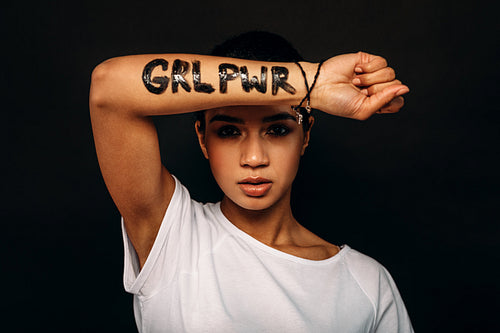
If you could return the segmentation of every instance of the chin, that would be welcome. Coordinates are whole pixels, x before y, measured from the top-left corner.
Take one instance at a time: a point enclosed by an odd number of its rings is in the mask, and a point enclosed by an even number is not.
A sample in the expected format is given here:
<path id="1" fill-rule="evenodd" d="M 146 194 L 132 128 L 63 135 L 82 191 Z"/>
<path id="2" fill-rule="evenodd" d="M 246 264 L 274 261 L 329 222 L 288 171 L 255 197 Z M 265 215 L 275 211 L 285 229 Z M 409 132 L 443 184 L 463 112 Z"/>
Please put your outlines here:
<path id="1" fill-rule="evenodd" d="M 269 203 L 269 201 L 264 199 L 265 198 L 251 198 L 248 200 L 244 200 L 244 202 L 240 201 L 241 202 L 235 202 L 238 206 L 244 209 L 252 211 L 261 211 L 266 210 L 272 206 L 273 206 L 273 203 Z"/>
<path id="2" fill-rule="evenodd" d="M 273 207 L 278 203 L 279 199 L 272 195 L 268 194 L 263 196 L 257 197 L 249 196 L 242 194 L 236 196 L 228 197 L 232 203 L 241 208 L 246 210 L 258 212 L 256 211 L 263 211 Z"/>

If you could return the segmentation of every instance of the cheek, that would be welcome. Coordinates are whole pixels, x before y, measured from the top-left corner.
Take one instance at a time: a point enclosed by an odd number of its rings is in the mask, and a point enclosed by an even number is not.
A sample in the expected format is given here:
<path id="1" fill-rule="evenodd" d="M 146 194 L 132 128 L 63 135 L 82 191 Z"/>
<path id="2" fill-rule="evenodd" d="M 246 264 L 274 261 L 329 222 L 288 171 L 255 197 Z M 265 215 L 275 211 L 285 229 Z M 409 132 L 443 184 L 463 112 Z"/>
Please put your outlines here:
<path id="1" fill-rule="evenodd" d="M 298 169 L 300 161 L 302 146 L 298 140 L 294 140 L 283 145 L 278 145 L 274 146 L 273 153 L 273 160 L 274 168 L 282 174 L 287 174 L 288 176 L 295 175 Z"/>
<path id="2" fill-rule="evenodd" d="M 209 162 L 212 172 L 217 179 L 219 175 L 222 175 L 230 171 L 234 163 L 234 147 L 229 146 L 219 142 L 218 143 L 212 142 L 207 142 L 206 146 L 209 159 Z"/>
<path id="3" fill-rule="evenodd" d="M 293 173 L 294 175 L 297 171 L 299 165 L 300 159 L 300 150 L 288 150 L 283 152 L 278 156 L 277 154 L 276 159 L 276 164 L 278 164 L 279 169 L 288 174 Z"/>

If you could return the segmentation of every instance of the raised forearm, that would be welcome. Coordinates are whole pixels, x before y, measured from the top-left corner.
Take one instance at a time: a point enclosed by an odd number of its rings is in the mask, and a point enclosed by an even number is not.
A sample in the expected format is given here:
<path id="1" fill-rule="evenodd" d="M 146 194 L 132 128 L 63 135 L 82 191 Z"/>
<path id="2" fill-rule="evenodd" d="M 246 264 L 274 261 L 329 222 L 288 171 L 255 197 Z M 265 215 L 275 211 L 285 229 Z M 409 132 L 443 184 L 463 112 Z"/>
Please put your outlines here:
<path id="1" fill-rule="evenodd" d="M 301 72 L 297 64 L 254 61 L 239 59 L 187 54 L 156 54 L 154 55 L 139 55 L 114 58 L 99 65 L 93 72 L 91 91 L 91 107 L 102 108 L 110 108 L 145 116 L 182 113 L 231 105 L 297 105 L 307 92 Z M 308 77 L 313 77 L 316 70 L 316 64 L 302 63 Z"/>

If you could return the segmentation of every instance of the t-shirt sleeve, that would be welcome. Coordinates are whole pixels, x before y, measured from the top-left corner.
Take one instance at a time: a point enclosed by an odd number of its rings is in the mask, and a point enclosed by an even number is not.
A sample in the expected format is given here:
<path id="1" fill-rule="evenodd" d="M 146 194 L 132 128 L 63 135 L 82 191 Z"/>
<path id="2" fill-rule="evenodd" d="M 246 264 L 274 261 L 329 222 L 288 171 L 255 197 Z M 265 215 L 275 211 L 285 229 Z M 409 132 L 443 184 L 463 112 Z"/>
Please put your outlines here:
<path id="1" fill-rule="evenodd" d="M 125 230 L 123 219 L 121 220 L 124 249 L 124 269 L 123 282 L 126 291 L 133 294 L 148 297 L 156 293 L 161 285 L 167 284 L 169 279 L 176 273 L 176 268 L 179 261 L 179 257 L 186 254 L 181 253 L 181 248 L 189 237 L 193 212 L 193 203 L 187 189 L 174 176 L 175 182 L 175 188 L 174 193 L 165 214 L 151 250 L 145 263 L 142 269 L 140 269 L 139 261 L 134 248 Z"/>
<path id="2" fill-rule="evenodd" d="M 359 286 L 368 298 L 373 307 L 374 315 L 373 323 L 370 332 L 381 333 L 413 333 L 414 331 L 404 303 L 393 279 L 387 270 L 379 263 L 375 260 L 354 250 L 351 249 L 348 261 L 349 270 Z"/>
<path id="3" fill-rule="evenodd" d="M 414 331 L 407 311 L 401 296 L 393 279 L 389 273 L 384 267 L 380 266 L 380 278 L 379 282 L 380 286 L 376 309 L 377 307 L 374 329 L 375 333 L 413 333 Z"/>

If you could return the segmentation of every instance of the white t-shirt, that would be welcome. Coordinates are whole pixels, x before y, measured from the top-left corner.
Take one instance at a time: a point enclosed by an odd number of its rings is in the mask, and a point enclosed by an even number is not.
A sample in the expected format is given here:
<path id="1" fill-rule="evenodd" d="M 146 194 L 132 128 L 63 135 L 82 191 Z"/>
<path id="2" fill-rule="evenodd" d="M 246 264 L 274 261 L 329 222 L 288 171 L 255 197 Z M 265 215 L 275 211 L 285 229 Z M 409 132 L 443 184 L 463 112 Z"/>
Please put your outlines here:
<path id="1" fill-rule="evenodd" d="M 126 290 L 134 295 L 134 311 L 139 332 L 315 332 L 338 332 L 342 333 L 375 332 L 385 333 L 413 331 L 408 315 L 398 291 L 389 273 L 379 263 L 345 245 L 338 254 L 328 259 L 316 261 L 293 256 L 265 245 L 236 227 L 221 212 L 220 203 L 202 204 L 192 200 L 187 189 L 176 179 L 176 188 L 151 251 L 141 271 L 136 254 L 122 224 L 125 250 L 124 285 Z"/>

